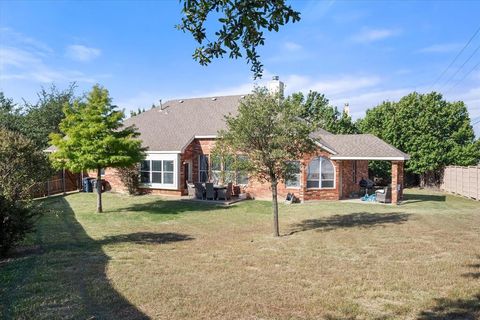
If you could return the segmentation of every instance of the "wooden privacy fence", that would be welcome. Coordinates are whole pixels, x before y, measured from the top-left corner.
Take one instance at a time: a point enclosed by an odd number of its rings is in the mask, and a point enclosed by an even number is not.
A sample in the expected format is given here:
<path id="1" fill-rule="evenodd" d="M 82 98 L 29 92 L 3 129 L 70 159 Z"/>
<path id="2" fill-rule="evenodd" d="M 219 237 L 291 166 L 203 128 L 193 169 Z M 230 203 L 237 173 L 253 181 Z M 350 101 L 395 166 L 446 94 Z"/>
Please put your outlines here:
<path id="1" fill-rule="evenodd" d="M 450 166 L 446 167 L 445 166 L 441 187 L 442 190 L 478 200 L 480 200 L 480 166 L 472 166 L 468 167 L 456 166 Z"/>

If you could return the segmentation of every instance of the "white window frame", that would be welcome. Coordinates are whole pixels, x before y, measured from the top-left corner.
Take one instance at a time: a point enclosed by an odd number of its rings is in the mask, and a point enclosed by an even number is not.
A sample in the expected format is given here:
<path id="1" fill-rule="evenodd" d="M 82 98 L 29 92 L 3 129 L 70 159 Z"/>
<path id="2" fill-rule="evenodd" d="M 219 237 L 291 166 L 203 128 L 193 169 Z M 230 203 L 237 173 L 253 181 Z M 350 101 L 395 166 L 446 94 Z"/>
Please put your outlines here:
<path id="1" fill-rule="evenodd" d="M 336 167 L 334 163 L 331 159 L 324 157 L 320 156 L 318 157 L 312 158 L 307 166 L 306 170 L 307 178 L 307 185 L 305 186 L 308 186 L 308 181 L 318 181 L 316 180 L 310 180 L 308 179 L 308 175 L 310 164 L 313 160 L 318 159 L 320 159 L 318 171 L 318 175 L 319 177 L 318 179 L 319 187 L 307 187 L 308 190 L 318 190 L 325 189 L 329 190 L 337 188 L 336 187 Z M 332 165 L 333 169 L 333 185 L 332 187 L 323 187 L 322 184 L 322 162 L 325 160 L 329 161 Z M 332 181 L 332 180 L 329 179 L 325 181 Z"/>
<path id="2" fill-rule="evenodd" d="M 298 163 L 299 171 L 298 173 L 294 174 L 296 177 L 296 181 L 298 181 L 298 185 L 289 185 L 290 180 L 286 180 L 285 183 L 285 188 L 288 189 L 300 189 L 301 187 L 301 162 L 298 160 L 293 160 L 288 162 L 296 162 Z"/>
<path id="3" fill-rule="evenodd" d="M 151 153 L 147 153 L 146 161 L 150 161 L 150 183 L 140 183 L 140 187 L 145 188 L 157 189 L 161 189 L 178 190 L 178 170 L 179 158 L 178 154 L 167 154 Z M 162 172 L 162 183 L 152 183 L 152 171 L 153 173 L 152 161 L 161 161 L 161 171 L 154 171 L 157 172 Z M 173 183 L 164 183 L 164 174 L 165 172 L 169 173 L 173 173 Z M 173 161 L 173 171 L 164 171 L 164 161 Z"/>
<path id="4" fill-rule="evenodd" d="M 208 182 L 210 179 L 210 172 L 209 172 L 211 168 L 210 159 L 210 155 L 206 154 L 199 154 L 198 157 L 197 162 L 198 160 L 198 181 L 201 182 L 202 182 L 201 177 L 201 173 L 206 171 L 207 181 L 204 182 Z M 208 166 L 206 170 L 202 169 L 201 168 L 201 157 L 203 156 L 207 157 L 207 166 Z"/>

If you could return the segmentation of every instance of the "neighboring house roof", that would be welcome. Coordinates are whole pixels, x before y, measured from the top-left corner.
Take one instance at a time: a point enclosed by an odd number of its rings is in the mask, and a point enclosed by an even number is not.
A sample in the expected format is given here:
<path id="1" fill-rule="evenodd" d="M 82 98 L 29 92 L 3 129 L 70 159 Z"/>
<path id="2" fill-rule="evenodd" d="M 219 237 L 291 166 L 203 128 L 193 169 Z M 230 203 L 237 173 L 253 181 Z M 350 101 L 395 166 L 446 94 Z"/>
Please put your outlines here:
<path id="1" fill-rule="evenodd" d="M 224 116 L 230 114 L 235 115 L 238 110 L 239 102 L 245 95 L 235 95 L 233 96 L 211 97 L 175 100 L 171 100 L 163 103 L 161 108 L 157 107 L 128 119 L 124 123 L 126 126 L 135 125 L 139 132 L 144 147 L 148 147 L 149 151 L 165 151 L 182 152 L 195 137 L 211 137 L 216 136 L 218 131 L 226 128 L 226 124 L 224 120 Z"/>

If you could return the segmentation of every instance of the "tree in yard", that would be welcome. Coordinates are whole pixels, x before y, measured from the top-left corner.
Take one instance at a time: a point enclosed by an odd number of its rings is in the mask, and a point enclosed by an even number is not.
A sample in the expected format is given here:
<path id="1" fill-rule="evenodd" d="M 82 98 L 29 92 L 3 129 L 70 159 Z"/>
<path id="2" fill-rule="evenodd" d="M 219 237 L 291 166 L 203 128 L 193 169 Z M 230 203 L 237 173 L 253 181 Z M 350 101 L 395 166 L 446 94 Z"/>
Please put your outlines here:
<path id="1" fill-rule="evenodd" d="M 234 0 L 230 1 L 220 0 L 183 0 L 182 22 L 176 27 L 180 30 L 189 32 L 199 44 L 192 57 L 202 65 L 208 65 L 215 58 L 223 57 L 227 52 L 229 57 L 237 59 L 242 56 L 242 51 L 246 54 L 247 62 L 252 64 L 251 68 L 255 78 L 261 77 L 263 68 L 257 48 L 265 43 L 264 30 L 278 32 L 280 27 L 289 22 L 296 22 L 300 20 L 300 13 L 294 10 L 282 0 Z M 208 33 L 205 26 L 210 15 L 218 16 L 219 28 L 215 33 Z"/>
<path id="2" fill-rule="evenodd" d="M 53 174 L 48 159 L 44 153 L 37 148 L 36 143 L 16 132 L 0 128 L 0 255 L 5 255 L 10 248 L 16 243 L 24 238 L 26 233 L 30 232 L 33 228 L 35 218 L 40 214 L 40 210 L 30 201 L 33 189 L 37 184 L 47 180 Z"/>
<path id="3" fill-rule="evenodd" d="M 314 145 L 309 136 L 313 128 L 308 122 L 300 119 L 302 108 L 291 99 L 282 100 L 271 94 L 264 88 L 256 88 L 252 95 L 247 96 L 241 102 L 236 116 L 226 116 L 227 130 L 220 132 L 220 138 L 215 149 L 221 150 L 216 152 L 224 156 L 226 149 L 231 155 L 240 154 L 244 156 L 242 161 L 235 162 L 241 170 L 245 170 L 258 181 L 269 183 L 271 187 L 274 222 L 274 235 L 279 236 L 278 208 L 277 195 L 277 186 L 279 182 L 292 178 L 294 168 L 290 161 L 298 159 L 303 155 L 314 150 Z"/>
<path id="4" fill-rule="evenodd" d="M 301 117 L 312 123 L 315 127 L 320 128 L 335 134 L 353 134 L 359 131 L 356 125 L 348 114 L 344 112 L 340 112 L 336 107 L 330 105 L 328 100 L 324 95 L 314 91 L 310 91 L 306 96 L 301 92 L 292 94 L 291 98 L 296 104 L 300 104 L 302 109 Z"/>
<path id="5" fill-rule="evenodd" d="M 421 94 L 414 92 L 404 97 L 398 102 L 385 102 L 367 112 L 366 117 L 359 122 L 360 127 L 362 131 L 374 134 L 402 150 L 410 154 L 411 158 L 406 164 L 407 171 L 420 175 L 422 186 L 429 182 L 438 183 L 438 170 L 447 165 L 476 165 L 480 159 L 480 143 L 475 138 L 466 106 L 462 101 L 448 102 L 444 100 L 441 94 L 434 92 L 427 94 Z"/>
<path id="6" fill-rule="evenodd" d="M 144 150 L 141 146 L 141 141 L 137 139 L 139 133 L 132 127 L 122 127 L 122 121 L 124 117 L 124 113 L 113 106 L 107 90 L 96 84 L 85 100 L 75 100 L 72 106 L 65 105 L 64 111 L 65 117 L 60 124 L 60 134 L 51 134 L 51 142 L 58 150 L 52 153 L 51 157 L 56 167 L 64 167 L 74 172 L 80 172 L 84 170 L 97 170 L 97 212 L 102 212 L 101 183 L 101 169 L 109 167 L 127 167 L 139 162 L 144 158 Z"/>

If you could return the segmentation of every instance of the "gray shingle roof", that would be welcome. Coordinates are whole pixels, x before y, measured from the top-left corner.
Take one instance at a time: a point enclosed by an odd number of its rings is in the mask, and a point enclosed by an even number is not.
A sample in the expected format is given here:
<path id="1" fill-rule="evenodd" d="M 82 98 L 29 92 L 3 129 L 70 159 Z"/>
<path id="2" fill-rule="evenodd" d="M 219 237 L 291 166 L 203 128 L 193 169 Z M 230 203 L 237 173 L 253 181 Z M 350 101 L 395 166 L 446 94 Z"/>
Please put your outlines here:
<path id="1" fill-rule="evenodd" d="M 138 129 L 144 147 L 148 147 L 150 151 L 181 151 L 196 136 L 215 136 L 219 130 L 225 129 L 226 125 L 223 117 L 229 113 L 236 114 L 238 109 L 240 99 L 245 96 L 237 95 L 232 96 L 212 97 L 174 100 L 170 100 L 162 104 L 162 110 L 158 107 L 150 110 L 128 119 L 124 123 L 125 126 L 135 125 Z"/>
<path id="2" fill-rule="evenodd" d="M 236 96 L 209 97 L 167 101 L 162 106 L 163 111 L 158 107 L 150 110 L 128 119 L 123 123 L 127 126 L 135 125 L 139 131 L 143 146 L 152 151 L 168 151 L 181 152 L 192 140 L 196 136 L 216 136 L 219 130 L 226 128 L 224 116 L 228 114 L 236 115 L 239 104 L 244 95 L 234 95 Z M 370 134 L 340 135 L 333 134 L 325 130 L 321 129 L 311 134 L 311 138 L 317 141 L 320 146 L 333 153 L 332 158 L 388 158 L 409 159 L 408 155 L 399 150 L 380 139 Z"/>
<path id="3" fill-rule="evenodd" d="M 367 158 L 371 159 L 390 158 L 395 158 L 399 160 L 409 160 L 409 155 L 401 151 L 375 136 L 371 134 L 355 134 L 345 135 L 321 134 L 316 137 L 319 143 L 329 147 L 337 153 L 332 156 L 332 159 L 353 158 Z"/>

